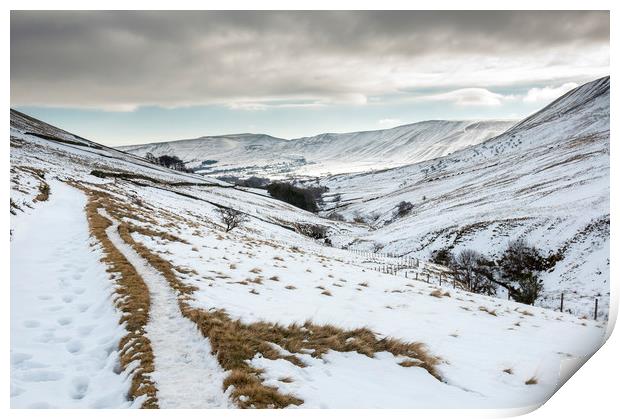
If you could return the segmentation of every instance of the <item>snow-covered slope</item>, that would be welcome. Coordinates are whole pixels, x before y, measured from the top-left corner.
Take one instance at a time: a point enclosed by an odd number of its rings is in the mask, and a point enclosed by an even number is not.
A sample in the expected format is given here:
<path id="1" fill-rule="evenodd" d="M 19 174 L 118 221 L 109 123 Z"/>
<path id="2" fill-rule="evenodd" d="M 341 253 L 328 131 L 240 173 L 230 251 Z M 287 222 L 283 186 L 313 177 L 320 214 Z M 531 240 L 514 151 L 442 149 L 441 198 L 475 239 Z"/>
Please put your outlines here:
<path id="1" fill-rule="evenodd" d="M 375 271 L 365 256 L 328 246 L 295 232 L 292 222 L 323 224 L 337 245 L 369 232 L 364 225 L 325 220 L 268 197 L 203 178 L 162 169 L 129 155 L 88 142 L 76 145 L 68 134 L 12 112 L 11 147 L 12 248 L 11 257 L 11 378 L 13 407 L 77 406 L 218 407 L 527 407 L 545 402 L 565 377 L 564 361 L 587 359 L 603 341 L 606 323 L 469 293 L 449 285 L 440 287 Z M 230 206 L 247 214 L 246 224 L 225 233 L 217 209 Z M 103 379 L 109 395 L 101 402 Z M 106 294 L 105 280 L 110 282 L 112 295 Z M 29 248 L 38 255 L 25 258 Z"/>
<path id="2" fill-rule="evenodd" d="M 339 134 L 329 133 L 287 141 L 261 134 L 244 134 L 212 137 L 120 147 L 119 149 L 144 157 L 148 153 L 158 156 L 166 154 L 175 155 L 186 161 L 189 167 L 200 168 L 198 172 L 206 174 L 228 173 L 243 176 L 258 174 L 274 177 L 307 175 L 312 176 L 331 173 L 346 173 L 395 167 L 443 156 L 465 147 L 479 143 L 501 133 L 512 125 L 515 121 L 427 121 L 389 129 Z"/>
<path id="3" fill-rule="evenodd" d="M 609 295 L 609 77 L 591 82 L 573 90 L 496 138 L 440 158 L 381 172 L 335 176 L 320 181 L 329 188 L 333 203 L 326 206 L 326 213 L 335 210 L 349 219 L 359 216 L 365 217 L 374 230 L 353 245 L 361 249 L 372 249 L 376 246 L 383 246 L 384 251 L 427 258 L 431 251 L 447 246 L 457 251 L 468 247 L 491 256 L 497 255 L 511 239 L 522 237 L 546 251 L 563 251 L 564 258 L 552 272 L 544 275 L 545 289 L 540 305 L 558 308 L 561 294 L 565 294 L 565 308 L 581 315 L 592 315 L 595 297 L 607 308 Z M 411 214 L 399 219 L 394 218 L 394 209 L 400 201 L 410 201 L 414 206 Z M 341 199 L 337 204 L 334 200 L 336 195 Z"/>

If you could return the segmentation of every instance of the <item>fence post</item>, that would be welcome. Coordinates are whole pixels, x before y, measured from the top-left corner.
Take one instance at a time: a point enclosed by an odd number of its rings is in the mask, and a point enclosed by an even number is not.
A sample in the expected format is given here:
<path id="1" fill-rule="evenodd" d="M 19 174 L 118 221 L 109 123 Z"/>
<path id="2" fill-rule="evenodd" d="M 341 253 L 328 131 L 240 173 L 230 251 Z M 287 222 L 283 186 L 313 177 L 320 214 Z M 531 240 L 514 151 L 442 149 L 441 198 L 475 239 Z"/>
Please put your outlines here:
<path id="1" fill-rule="evenodd" d="M 564 300 L 564 293 L 561 293 L 561 298 L 560 311 L 563 312 Z"/>
<path id="2" fill-rule="evenodd" d="M 442 283 L 442 278 L 443 274 L 441 273 L 440 272 L 439 279 L 439 284 L 441 287 Z"/>
<path id="3" fill-rule="evenodd" d="M 594 316 L 594 320 L 597 320 L 598 308 L 598 299 L 595 299 L 595 305 Z"/>

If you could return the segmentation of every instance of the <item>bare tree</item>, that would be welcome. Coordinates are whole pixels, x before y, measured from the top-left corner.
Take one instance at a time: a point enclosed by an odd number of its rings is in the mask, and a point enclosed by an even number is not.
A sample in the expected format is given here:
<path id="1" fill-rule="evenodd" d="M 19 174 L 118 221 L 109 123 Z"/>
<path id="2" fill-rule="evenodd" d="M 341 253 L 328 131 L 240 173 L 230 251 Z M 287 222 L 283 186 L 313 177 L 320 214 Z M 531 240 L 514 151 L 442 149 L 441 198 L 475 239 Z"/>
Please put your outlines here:
<path id="1" fill-rule="evenodd" d="M 225 231 L 228 232 L 244 223 L 247 219 L 247 215 L 240 211 L 232 208 L 218 208 L 217 211 L 220 215 L 220 221 L 226 225 Z"/>
<path id="2" fill-rule="evenodd" d="M 452 268 L 456 274 L 459 281 L 471 292 L 489 295 L 494 295 L 496 291 L 496 284 L 493 278 L 493 263 L 476 251 L 468 249 L 464 249 L 455 257 L 451 259 L 450 263 Z"/>

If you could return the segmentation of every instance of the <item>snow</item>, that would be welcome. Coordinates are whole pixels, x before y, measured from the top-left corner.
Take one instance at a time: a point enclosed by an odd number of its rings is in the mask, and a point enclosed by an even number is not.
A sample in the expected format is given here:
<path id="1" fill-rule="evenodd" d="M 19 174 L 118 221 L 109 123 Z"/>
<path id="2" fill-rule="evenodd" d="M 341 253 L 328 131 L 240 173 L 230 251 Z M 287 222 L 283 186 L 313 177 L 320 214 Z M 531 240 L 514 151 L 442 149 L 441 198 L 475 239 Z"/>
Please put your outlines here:
<path id="1" fill-rule="evenodd" d="M 456 406 L 507 408 L 529 406 L 542 402 L 555 391 L 563 361 L 586 358 L 601 344 L 604 331 L 603 324 L 507 301 L 463 292 L 450 286 L 442 288 L 450 297 L 437 298 L 428 296 L 437 287 L 413 280 L 366 270 L 354 262 L 339 259 L 338 249 L 323 249 L 322 255 L 290 251 L 252 243 L 251 247 L 238 236 L 233 240 L 219 240 L 211 233 L 204 231 L 198 235 L 183 235 L 191 244 L 161 242 L 136 233 L 132 237 L 171 261 L 183 261 L 183 265 L 199 273 L 183 279 L 199 288 L 192 304 L 203 309 L 221 308 L 244 322 L 269 321 L 283 324 L 302 323 L 308 319 L 317 324 L 334 324 L 346 328 L 368 327 L 380 335 L 425 343 L 431 352 L 446 361 L 439 367 L 447 382 L 428 384 L 432 377 L 418 368 L 401 368 L 388 358 L 370 359 L 354 354 L 331 354 L 325 362 L 304 357 L 310 367 L 300 368 L 288 363 L 257 358 L 252 364 L 265 369 L 265 376 L 271 384 L 281 377 L 293 377 L 293 384 L 278 382 L 277 386 L 306 400 L 302 407 L 353 407 L 364 390 L 373 390 L 363 406 L 388 407 L 430 407 L 437 398 L 413 397 L 413 393 L 425 394 L 426 389 L 433 388 L 443 397 L 442 408 L 447 397 Z M 356 381 L 368 383 L 356 390 L 332 394 L 334 387 Z M 390 371 L 395 368 L 403 370 L 376 381 L 375 371 Z M 393 406 L 391 396 L 396 391 L 405 398 Z M 539 383 L 531 387 L 523 383 L 535 376 Z M 496 316 L 481 310 L 480 306 L 496 311 Z M 328 289 L 332 295 L 327 297 L 318 286 Z M 359 366 L 352 372 L 349 365 L 354 362 Z M 502 372 L 508 368 L 514 371 L 512 375 Z M 261 282 L 251 282 L 258 277 L 262 278 Z M 277 275 L 278 281 L 268 280 Z"/>
<path id="2" fill-rule="evenodd" d="M 300 368 L 282 359 L 272 360 L 258 356 L 252 360 L 252 365 L 266 371 L 262 376 L 266 379 L 265 384 L 280 389 L 284 393 L 293 393 L 304 400 L 303 408 L 341 408 L 372 409 L 389 407 L 394 408 L 431 408 L 439 406 L 446 408 L 465 408 L 479 406 L 485 397 L 479 394 L 467 395 L 465 390 L 439 382 L 424 370 L 420 368 L 404 368 L 398 365 L 399 360 L 388 352 L 377 353 L 373 359 L 354 352 L 342 352 L 329 351 L 321 360 L 304 354 L 297 356 L 308 366 Z M 279 380 L 284 377 L 292 378 L 292 383 L 286 383 Z"/>
<path id="3" fill-rule="evenodd" d="M 604 315 L 597 321 L 539 307 L 526 306 L 502 299 L 467 293 L 444 283 L 441 299 L 430 295 L 438 286 L 399 276 L 387 275 L 371 269 L 387 258 L 367 255 L 377 245 L 385 245 L 383 252 L 417 256 L 424 261 L 430 250 L 452 242 L 490 253 L 497 252 L 509 237 L 527 234 L 544 249 L 553 249 L 570 240 L 566 257 L 546 279 L 552 292 L 567 287 L 602 295 L 601 310 L 607 310 L 609 239 L 605 226 L 609 211 L 609 103 L 604 84 L 584 95 L 573 93 L 568 107 L 554 105 L 553 111 L 489 141 L 434 160 L 380 172 L 329 177 L 330 193 L 343 193 L 339 209 L 346 217 L 379 215 L 367 225 L 327 220 L 261 194 L 230 187 L 209 178 L 169 171 L 124 153 L 81 140 L 84 145 L 60 143 L 28 134 L 36 129 L 69 139 L 71 135 L 12 114 L 12 195 L 21 202 L 31 202 L 39 183 L 20 166 L 44 170 L 52 191 L 50 202 L 37 202 L 11 216 L 13 233 L 11 264 L 12 406 L 99 407 L 126 407 L 127 376 L 116 373 L 118 339 L 124 333 L 110 297 L 113 284 L 99 260 L 101 251 L 91 245 L 83 209 L 85 196 L 53 178 L 69 180 L 105 190 L 124 203 L 138 202 L 154 221 L 147 227 L 182 238 L 180 242 L 133 233 L 132 238 L 181 269 L 177 279 L 198 288 L 189 303 L 199 309 L 224 309 L 231 318 L 248 324 L 263 320 L 285 325 L 309 321 L 346 328 L 368 327 L 380 338 L 389 337 L 425 344 L 431 354 L 442 358 L 437 368 L 444 381 L 438 381 L 422 368 L 397 365 L 402 360 L 386 352 L 372 356 L 330 351 L 321 358 L 296 353 L 308 366 L 302 369 L 285 360 L 268 360 L 259 355 L 248 361 L 260 370 L 265 383 L 305 400 L 301 407 L 522 407 L 539 405 L 551 396 L 566 375 L 567 364 L 584 362 L 603 342 L 607 320 Z M 176 296 L 163 277 L 122 241 L 113 225 L 106 233 L 143 277 L 151 292 L 152 308 L 146 332 L 153 345 L 158 396 L 161 407 L 233 407 L 221 385 L 225 375 L 211 352 L 209 341 L 179 311 Z M 228 233 L 223 232 L 216 208 L 223 205 L 237 208 L 250 216 L 246 224 Z M 334 248 L 294 232 L 295 221 L 327 226 Z M 100 179 L 90 174 L 94 169 L 141 174 L 155 179 L 142 181 Z M 415 205 L 412 215 L 386 224 L 400 200 L 411 200 Z M 579 309 L 573 313 L 590 314 L 591 295 L 586 299 L 568 297 L 566 304 Z M 458 236 L 458 228 L 486 221 L 478 228 Z M 311 141 L 320 144 L 338 140 L 325 138 Z M 548 295 L 547 306 L 555 308 L 556 302 Z M 121 221 L 139 225 L 143 222 L 128 218 Z M 339 247 L 366 251 L 362 255 Z M 525 384 L 534 377 L 538 384 Z M 168 182 L 200 183 L 175 185 Z"/>
<path id="4" fill-rule="evenodd" d="M 609 78 L 603 78 L 580 87 L 496 138 L 440 158 L 380 172 L 333 176 L 320 180 L 320 184 L 329 188 L 324 215 L 334 210 L 350 220 L 361 215 L 371 227 L 367 234 L 358 235 L 354 248 L 368 251 L 379 245 L 384 251 L 426 259 L 435 250 L 449 246 L 457 253 L 464 248 L 474 249 L 490 257 L 497 257 L 510 240 L 522 237 L 545 252 L 555 251 L 567 244 L 565 259 L 556 266 L 553 272 L 542 274 L 545 285 L 543 298 L 538 303 L 547 307 L 558 308 L 561 293 L 565 294 L 565 308 L 576 314 L 592 317 L 595 297 L 606 316 L 609 303 L 609 198 L 610 175 L 609 152 Z M 411 201 L 415 207 L 409 216 L 394 218 L 394 210 L 400 201 Z M 338 194 L 341 198 L 340 203 L 333 200 Z"/>
<path id="5" fill-rule="evenodd" d="M 118 408 L 132 406 L 126 396 L 130 384 L 127 375 L 119 372 L 118 345 L 125 329 L 119 323 L 120 316 L 112 302 L 113 286 L 104 266 L 98 262 L 102 255 L 100 249 L 92 246 L 84 209 L 86 198 L 81 192 L 58 181 L 50 181 L 52 193 L 48 202 L 40 203 L 33 213 L 12 219 L 11 266 L 11 408 L 53 407 L 74 408 Z"/>
<path id="6" fill-rule="evenodd" d="M 230 175 L 245 176 L 258 175 L 279 178 L 293 175 L 300 176 L 315 176 L 333 173 L 345 173 L 383 169 L 400 166 L 446 155 L 462 148 L 479 143 L 501 133 L 513 125 L 515 121 L 498 121 L 426 121 L 383 130 L 356 132 L 339 134 L 329 133 L 289 140 L 280 139 L 261 134 L 242 134 L 223 136 L 202 137 L 196 139 L 173 141 L 131 146 L 124 146 L 119 149 L 144 157 L 148 152 L 158 156 L 166 154 L 175 155 L 184 160 L 189 167 L 198 168 L 200 173 L 212 175 Z M 201 163 L 206 160 L 216 160 L 206 166 Z"/>
<path id="7" fill-rule="evenodd" d="M 118 232 L 118 222 L 103 212 L 101 214 L 112 221 L 112 225 L 106 229 L 106 233 L 113 244 L 133 266 L 148 286 L 150 297 L 149 321 L 145 329 L 153 347 L 155 370 L 150 376 L 156 382 L 158 403 L 161 408 L 224 408 L 232 406 L 227 394 L 222 391 L 222 382 L 226 375 L 213 355 L 209 341 L 202 336 L 195 324 L 181 314 L 177 300 L 177 296 L 160 273 L 150 265 L 121 238 Z"/>

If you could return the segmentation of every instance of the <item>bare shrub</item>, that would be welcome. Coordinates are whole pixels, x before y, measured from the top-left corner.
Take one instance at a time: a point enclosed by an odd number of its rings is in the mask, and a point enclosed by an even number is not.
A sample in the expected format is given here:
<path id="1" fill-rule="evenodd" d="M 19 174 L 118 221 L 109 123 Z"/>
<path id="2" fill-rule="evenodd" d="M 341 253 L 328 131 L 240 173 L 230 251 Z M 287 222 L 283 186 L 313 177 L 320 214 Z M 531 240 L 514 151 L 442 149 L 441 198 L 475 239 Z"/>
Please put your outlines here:
<path id="1" fill-rule="evenodd" d="M 217 211 L 219 213 L 221 222 L 225 224 L 225 231 L 229 232 L 235 228 L 240 226 L 247 221 L 247 215 L 240 211 L 232 208 L 218 208 Z"/>
<path id="2" fill-rule="evenodd" d="M 345 221 L 345 217 L 342 215 L 334 211 L 330 213 L 327 218 L 331 220 L 338 221 Z"/>
<path id="3" fill-rule="evenodd" d="M 407 201 L 401 201 L 397 206 L 395 211 L 395 215 L 398 217 L 402 217 L 408 215 L 413 209 L 413 205 L 411 202 Z"/>
<path id="4" fill-rule="evenodd" d="M 316 239 L 325 239 L 327 236 L 327 228 L 324 226 L 315 224 L 303 223 L 295 223 L 294 227 L 297 232 L 311 238 Z"/>

